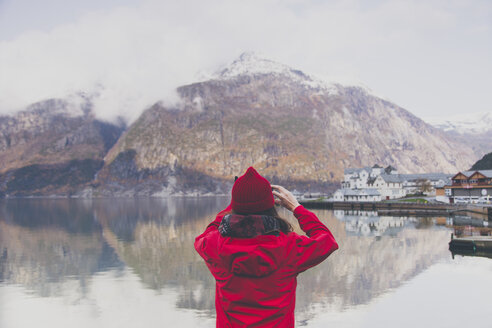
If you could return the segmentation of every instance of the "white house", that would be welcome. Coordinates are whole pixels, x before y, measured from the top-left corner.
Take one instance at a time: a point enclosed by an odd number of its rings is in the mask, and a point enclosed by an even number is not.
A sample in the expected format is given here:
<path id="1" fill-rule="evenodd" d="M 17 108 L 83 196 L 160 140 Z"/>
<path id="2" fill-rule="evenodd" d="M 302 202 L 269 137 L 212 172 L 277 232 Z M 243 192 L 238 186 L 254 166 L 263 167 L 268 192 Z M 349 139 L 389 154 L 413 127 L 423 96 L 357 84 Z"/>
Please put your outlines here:
<path id="1" fill-rule="evenodd" d="M 344 169 L 344 180 L 342 183 L 342 188 L 353 189 L 359 189 L 368 188 L 368 180 L 375 178 L 386 170 L 376 164 L 373 167 L 355 168 Z"/>
<path id="2" fill-rule="evenodd" d="M 381 198 L 386 200 L 400 198 L 404 197 L 405 193 L 403 189 L 403 183 L 400 178 L 397 174 L 382 174 L 373 180 L 372 179 L 370 186 L 377 189 L 381 195 Z"/>
<path id="3" fill-rule="evenodd" d="M 366 188 L 362 189 L 340 189 L 335 192 L 333 196 L 334 201 L 348 201 L 365 202 L 380 201 L 381 197 L 380 193 L 375 189 L 371 188 Z"/>
<path id="4" fill-rule="evenodd" d="M 385 169 L 377 164 L 371 167 L 355 168 L 349 168 L 344 170 L 344 179 L 341 184 L 342 188 L 335 193 L 334 198 L 335 201 L 373 201 L 378 198 L 387 200 L 405 197 L 406 195 L 421 192 L 427 194 L 431 194 L 435 193 L 435 188 L 440 188 L 450 183 L 451 175 L 440 173 L 412 174 L 399 174 L 396 168 L 388 165 Z M 376 196 L 375 192 L 379 193 Z"/>

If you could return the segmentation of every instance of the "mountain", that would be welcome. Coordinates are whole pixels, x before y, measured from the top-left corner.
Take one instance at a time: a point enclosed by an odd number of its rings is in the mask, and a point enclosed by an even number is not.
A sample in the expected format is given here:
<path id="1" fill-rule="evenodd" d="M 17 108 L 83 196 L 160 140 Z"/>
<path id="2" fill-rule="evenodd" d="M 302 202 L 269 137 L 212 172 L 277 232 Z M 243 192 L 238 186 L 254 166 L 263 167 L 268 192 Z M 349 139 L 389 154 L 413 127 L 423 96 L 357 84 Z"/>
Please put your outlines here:
<path id="1" fill-rule="evenodd" d="M 95 119 L 92 109 L 90 98 L 82 94 L 72 96 L 66 99 L 52 99 L 36 103 L 30 106 L 25 110 L 14 115 L 6 116 L 0 116 L 0 160 L 1 165 L 0 174 L 0 194 L 5 194 L 10 196 L 55 195 L 66 196 L 78 192 L 90 183 L 97 172 L 104 164 L 103 158 L 119 137 L 124 129 L 124 125 L 116 125 Z"/>
<path id="2" fill-rule="evenodd" d="M 461 115 L 444 118 L 430 118 L 425 120 L 435 127 L 443 131 L 451 138 L 465 144 L 472 149 L 478 158 L 482 157 L 483 155 L 492 151 L 492 113 L 488 112 L 473 114 Z"/>
<path id="3" fill-rule="evenodd" d="M 432 118 L 426 119 L 430 124 L 445 131 L 453 131 L 462 134 L 479 134 L 488 132 L 492 130 L 492 113 L 488 112 L 484 112 L 482 113 L 454 116 L 443 118 Z"/>
<path id="4" fill-rule="evenodd" d="M 63 99 L 52 99 L 39 102 L 14 115 L 0 116 L 0 196 L 80 196 L 84 197 L 228 194 L 234 179 L 252 165 L 273 182 L 282 184 L 291 189 L 329 191 L 338 187 L 344 168 L 378 164 L 396 166 L 401 173 L 436 172 L 454 173 L 472 165 L 479 157 L 477 151 L 466 141 L 428 124 L 397 105 L 376 96 L 363 87 L 327 83 L 290 67 L 246 52 L 210 79 L 176 88 L 181 101 L 172 107 L 159 102 L 144 111 L 140 117 L 127 128 L 121 123 L 114 124 L 98 120 L 95 115 L 91 96 L 80 94 Z"/>
<path id="5" fill-rule="evenodd" d="M 220 193 L 227 192 L 235 176 L 243 173 L 247 167 L 253 165 L 272 181 L 303 190 L 334 189 L 342 177 L 344 168 L 366 166 L 376 163 L 395 166 L 402 172 L 440 172 L 454 173 L 472 164 L 478 158 L 472 149 L 393 103 L 377 97 L 364 88 L 323 82 L 300 71 L 251 54 L 244 54 L 209 80 L 179 87 L 178 92 L 182 102 L 174 107 L 158 103 L 147 109 L 125 132 L 105 157 L 105 163 L 95 182 L 97 195 L 158 195 Z"/>
<path id="6" fill-rule="evenodd" d="M 471 170 L 492 170 L 492 152 L 487 154 L 483 157 L 483 158 L 477 161 L 470 169 Z"/>

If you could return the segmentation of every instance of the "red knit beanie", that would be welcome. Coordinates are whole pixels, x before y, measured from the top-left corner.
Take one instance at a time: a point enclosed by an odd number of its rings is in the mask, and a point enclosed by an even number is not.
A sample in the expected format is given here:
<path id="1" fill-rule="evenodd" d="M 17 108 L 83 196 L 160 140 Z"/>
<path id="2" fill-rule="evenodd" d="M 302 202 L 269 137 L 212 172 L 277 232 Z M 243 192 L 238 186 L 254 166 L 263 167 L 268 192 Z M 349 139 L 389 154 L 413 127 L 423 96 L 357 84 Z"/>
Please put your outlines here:
<path id="1" fill-rule="evenodd" d="M 232 189 L 232 196 L 231 207 L 236 213 L 246 214 L 264 211 L 273 207 L 274 207 L 274 195 L 273 197 L 271 186 L 268 180 L 261 176 L 253 167 L 249 167 L 244 175 L 238 178 L 235 182 Z"/>

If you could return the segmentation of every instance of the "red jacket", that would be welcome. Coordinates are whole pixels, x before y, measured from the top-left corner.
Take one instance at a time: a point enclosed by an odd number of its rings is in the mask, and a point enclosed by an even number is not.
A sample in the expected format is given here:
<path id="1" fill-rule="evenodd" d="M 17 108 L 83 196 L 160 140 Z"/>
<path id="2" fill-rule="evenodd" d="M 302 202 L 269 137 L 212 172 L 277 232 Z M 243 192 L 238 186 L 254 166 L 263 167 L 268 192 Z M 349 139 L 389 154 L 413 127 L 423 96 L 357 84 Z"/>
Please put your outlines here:
<path id="1" fill-rule="evenodd" d="M 194 246 L 197 251 L 203 258 L 216 281 L 216 297 L 215 301 L 217 316 L 217 327 L 294 327 L 295 294 L 298 274 L 318 264 L 328 257 L 338 246 L 333 236 L 329 230 L 314 214 L 300 205 L 295 209 L 294 214 L 306 236 L 301 236 L 293 232 L 277 236 L 273 235 L 262 235 L 252 238 L 238 238 L 224 237 L 218 232 L 218 227 L 225 213 L 231 210 L 230 206 L 223 211 L 219 213 L 214 221 L 210 223 L 204 232 L 196 238 Z"/>

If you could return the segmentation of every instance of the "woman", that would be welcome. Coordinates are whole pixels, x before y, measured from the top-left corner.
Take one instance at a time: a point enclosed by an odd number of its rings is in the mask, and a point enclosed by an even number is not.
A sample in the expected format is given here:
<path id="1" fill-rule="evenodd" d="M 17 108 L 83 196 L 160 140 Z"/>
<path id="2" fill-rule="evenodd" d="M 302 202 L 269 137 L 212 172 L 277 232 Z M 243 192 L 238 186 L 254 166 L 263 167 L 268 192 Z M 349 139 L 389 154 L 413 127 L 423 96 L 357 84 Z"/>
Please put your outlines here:
<path id="1" fill-rule="evenodd" d="M 311 212 L 302 207 L 290 192 L 281 186 L 272 185 L 251 166 L 243 176 L 239 177 L 233 185 L 231 204 L 224 210 L 218 214 L 216 218 L 195 241 L 195 248 L 205 261 L 216 282 L 216 297 L 217 327 L 294 327 L 295 294 L 298 274 L 320 263 L 339 247 L 327 227 Z M 293 212 L 306 236 L 302 236 L 292 232 L 290 225 L 279 217 L 274 208 L 275 203 Z"/>

